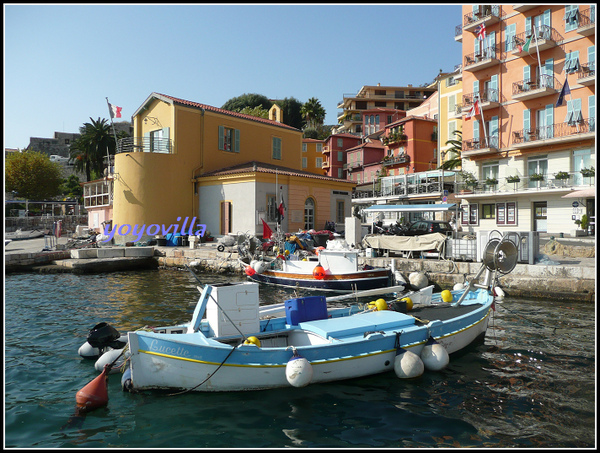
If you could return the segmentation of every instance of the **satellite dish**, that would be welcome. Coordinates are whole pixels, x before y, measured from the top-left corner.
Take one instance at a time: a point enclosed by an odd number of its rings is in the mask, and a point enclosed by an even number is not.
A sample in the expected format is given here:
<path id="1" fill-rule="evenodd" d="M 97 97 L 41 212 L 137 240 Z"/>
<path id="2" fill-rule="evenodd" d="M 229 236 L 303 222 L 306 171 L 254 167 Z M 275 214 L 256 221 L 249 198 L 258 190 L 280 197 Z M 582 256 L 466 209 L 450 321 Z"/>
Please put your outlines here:
<path id="1" fill-rule="evenodd" d="M 483 264 L 490 270 L 496 270 L 503 274 L 507 274 L 511 272 L 517 264 L 518 256 L 518 247 L 512 240 L 506 239 L 502 239 L 502 240 L 494 238 L 489 241 L 486 246 L 483 253 Z"/>

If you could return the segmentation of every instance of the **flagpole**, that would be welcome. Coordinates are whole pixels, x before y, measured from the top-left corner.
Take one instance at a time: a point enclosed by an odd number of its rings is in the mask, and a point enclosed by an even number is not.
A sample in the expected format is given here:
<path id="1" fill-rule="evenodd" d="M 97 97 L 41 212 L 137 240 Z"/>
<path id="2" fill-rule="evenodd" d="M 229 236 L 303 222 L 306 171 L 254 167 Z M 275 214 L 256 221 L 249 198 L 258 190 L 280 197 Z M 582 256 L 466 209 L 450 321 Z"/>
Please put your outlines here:
<path id="1" fill-rule="evenodd" d="M 113 121 L 113 115 L 112 111 L 108 97 L 106 97 L 107 105 L 109 111 L 109 115 L 115 141 L 115 153 L 116 155 L 117 141 L 117 137 Z M 108 170 L 110 170 L 110 156 L 108 146 L 107 148 L 108 166 Z"/>
<path id="2" fill-rule="evenodd" d="M 483 124 L 484 136 L 486 144 L 486 147 L 489 147 L 489 143 L 488 140 L 486 127 L 485 122 L 483 115 L 483 109 L 481 103 L 482 102 L 479 102 L 479 107 L 481 119 Z M 480 101 L 480 96 L 478 94 L 478 101 Z"/>
<path id="3" fill-rule="evenodd" d="M 540 73 L 539 80 L 540 78 L 540 85 L 542 85 L 542 67 L 539 52 L 538 40 L 536 32 L 537 27 L 534 22 L 533 27 L 533 31 L 536 43 L 536 48 L 538 63 L 538 70 Z"/>

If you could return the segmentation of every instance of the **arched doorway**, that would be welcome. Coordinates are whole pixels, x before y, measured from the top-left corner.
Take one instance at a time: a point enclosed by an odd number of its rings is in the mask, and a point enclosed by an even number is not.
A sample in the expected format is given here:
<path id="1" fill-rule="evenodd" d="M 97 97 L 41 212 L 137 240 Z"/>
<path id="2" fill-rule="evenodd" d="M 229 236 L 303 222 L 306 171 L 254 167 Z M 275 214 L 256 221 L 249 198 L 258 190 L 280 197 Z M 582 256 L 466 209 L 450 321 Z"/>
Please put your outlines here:
<path id="1" fill-rule="evenodd" d="M 314 229 L 315 215 L 315 201 L 310 197 L 306 199 L 304 209 L 304 230 Z"/>

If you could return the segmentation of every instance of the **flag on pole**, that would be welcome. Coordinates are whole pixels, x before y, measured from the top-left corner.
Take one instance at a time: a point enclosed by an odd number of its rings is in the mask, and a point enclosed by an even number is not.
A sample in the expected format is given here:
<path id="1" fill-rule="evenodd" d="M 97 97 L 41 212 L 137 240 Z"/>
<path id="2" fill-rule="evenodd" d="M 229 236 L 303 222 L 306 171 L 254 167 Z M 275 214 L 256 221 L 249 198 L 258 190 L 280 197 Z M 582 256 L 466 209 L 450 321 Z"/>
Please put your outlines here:
<path id="1" fill-rule="evenodd" d="M 524 45 L 522 46 L 520 45 L 518 46 L 519 50 L 519 52 L 524 52 L 522 51 L 528 52 L 533 36 L 532 34 Z"/>
<path id="2" fill-rule="evenodd" d="M 268 225 L 264 220 L 265 219 L 261 219 L 263 224 L 263 238 L 266 239 L 270 239 L 272 236 L 272 231 Z"/>
<path id="3" fill-rule="evenodd" d="M 282 195 L 280 204 L 278 208 L 278 213 L 280 217 L 281 220 L 285 219 L 284 218 L 285 206 L 286 208 L 283 198 L 283 193 Z"/>
<path id="4" fill-rule="evenodd" d="M 469 111 L 465 119 L 468 120 L 477 115 L 480 113 L 479 100 L 477 99 Z"/>
<path id="5" fill-rule="evenodd" d="M 476 30 L 476 34 L 479 40 L 482 40 L 486 38 L 486 29 L 485 24 L 481 24 Z"/>
<path id="6" fill-rule="evenodd" d="M 112 104 L 108 103 L 110 112 L 111 118 L 121 118 L 121 112 L 122 108 Z"/>
<path id="7" fill-rule="evenodd" d="M 557 101 L 556 106 L 557 107 L 563 105 L 564 101 L 564 97 L 568 94 L 570 94 L 570 90 L 567 77 L 566 76 L 565 81 L 565 82 L 562 88 Z"/>

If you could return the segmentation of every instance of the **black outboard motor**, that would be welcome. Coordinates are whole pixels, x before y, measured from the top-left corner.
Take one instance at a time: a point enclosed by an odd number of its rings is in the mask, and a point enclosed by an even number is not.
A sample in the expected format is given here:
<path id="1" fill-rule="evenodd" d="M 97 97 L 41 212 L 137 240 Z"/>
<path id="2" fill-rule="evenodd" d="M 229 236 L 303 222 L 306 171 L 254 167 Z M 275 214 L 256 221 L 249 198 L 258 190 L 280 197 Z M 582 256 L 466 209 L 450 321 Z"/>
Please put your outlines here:
<path id="1" fill-rule="evenodd" d="M 102 350 L 108 346 L 114 349 L 120 349 L 124 347 L 126 343 L 118 340 L 121 336 L 117 330 L 106 322 L 101 322 L 95 326 L 90 330 L 86 341 L 93 347 Z"/>

